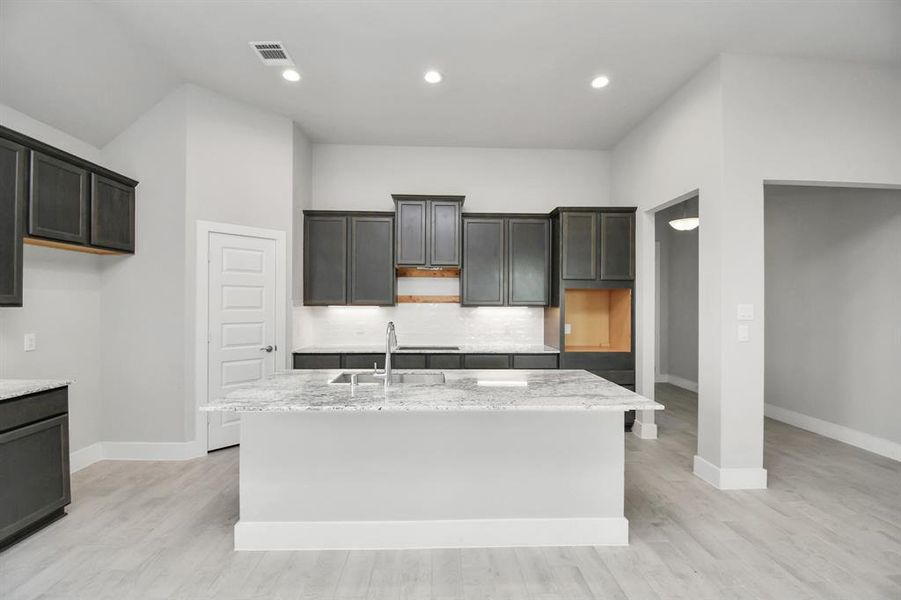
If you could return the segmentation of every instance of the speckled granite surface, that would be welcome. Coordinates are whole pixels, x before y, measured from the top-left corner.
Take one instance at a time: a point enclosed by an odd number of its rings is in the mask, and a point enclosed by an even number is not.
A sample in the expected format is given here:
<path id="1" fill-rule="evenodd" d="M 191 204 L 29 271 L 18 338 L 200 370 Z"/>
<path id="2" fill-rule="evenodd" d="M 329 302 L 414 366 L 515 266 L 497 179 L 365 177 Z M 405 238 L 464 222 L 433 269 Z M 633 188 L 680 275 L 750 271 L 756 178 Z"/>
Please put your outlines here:
<path id="1" fill-rule="evenodd" d="M 456 349 L 438 348 L 434 349 L 412 348 L 399 348 L 391 353 L 422 354 L 559 354 L 559 349 L 550 346 L 534 344 L 461 344 Z M 308 345 L 297 348 L 292 352 L 302 354 L 316 354 L 343 353 L 347 354 L 366 353 L 379 354 L 385 352 L 385 344 L 375 345 Z M 415 344 L 400 344 L 402 345 L 412 346 Z"/>
<path id="2" fill-rule="evenodd" d="M 70 385 L 74 381 L 57 379 L 49 380 L 7 379 L 0 379 L 0 401 L 34 393 L 36 393 L 60 387 Z"/>
<path id="3" fill-rule="evenodd" d="M 205 411 L 260 412 L 340 411 L 518 411 L 541 410 L 564 411 L 592 411 L 659 410 L 664 406 L 583 370 L 445 370 L 446 382 L 442 384 L 396 384 L 386 390 L 382 384 L 359 385 L 353 388 L 347 384 L 331 384 L 327 382 L 343 370 L 304 370 L 285 372 L 231 391 L 226 396 L 200 407 Z M 368 372 L 348 370 L 344 372 Z"/>

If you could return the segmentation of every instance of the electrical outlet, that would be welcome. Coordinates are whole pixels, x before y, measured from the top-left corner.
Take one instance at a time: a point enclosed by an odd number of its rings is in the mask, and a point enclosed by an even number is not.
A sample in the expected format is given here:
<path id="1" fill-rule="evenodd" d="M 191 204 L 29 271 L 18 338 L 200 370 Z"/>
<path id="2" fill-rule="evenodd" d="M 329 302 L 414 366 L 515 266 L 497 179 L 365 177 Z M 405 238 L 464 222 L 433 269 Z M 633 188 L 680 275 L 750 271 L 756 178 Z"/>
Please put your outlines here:
<path id="1" fill-rule="evenodd" d="M 564 326 L 564 331 L 565 335 L 568 335 L 572 333 L 572 328 L 571 324 L 567 323 Z"/>
<path id="2" fill-rule="evenodd" d="M 754 304 L 737 304 L 737 319 L 740 321 L 750 321 L 754 320 Z"/>
<path id="3" fill-rule="evenodd" d="M 750 325 L 738 325 L 737 336 L 739 342 L 750 342 Z"/>
<path id="4" fill-rule="evenodd" d="M 29 352 L 36 350 L 36 333 L 26 333 L 24 336 L 24 351 Z"/>

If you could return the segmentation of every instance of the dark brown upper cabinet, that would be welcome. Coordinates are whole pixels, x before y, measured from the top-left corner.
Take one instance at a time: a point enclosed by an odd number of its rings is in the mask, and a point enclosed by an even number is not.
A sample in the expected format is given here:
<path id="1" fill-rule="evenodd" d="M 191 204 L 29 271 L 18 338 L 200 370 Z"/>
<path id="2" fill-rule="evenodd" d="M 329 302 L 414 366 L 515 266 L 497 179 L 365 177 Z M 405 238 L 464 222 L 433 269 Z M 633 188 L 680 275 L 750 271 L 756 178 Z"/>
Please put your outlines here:
<path id="1" fill-rule="evenodd" d="M 395 304 L 394 237 L 395 219 L 393 213 L 373 212 L 304 211 L 303 265 L 304 273 L 304 305 L 391 305 Z"/>
<path id="2" fill-rule="evenodd" d="M 507 258 L 508 280 L 507 286 L 508 304 L 512 306 L 543 306 L 549 304 L 550 282 L 550 221 L 546 218 L 508 218 L 507 223 Z"/>
<path id="3" fill-rule="evenodd" d="M 461 280 L 461 304 L 468 306 L 543 306 L 549 303 L 550 275 L 550 222 L 547 217 L 526 215 L 463 215 L 463 262 Z"/>
<path id="4" fill-rule="evenodd" d="M 60 241 L 85 245 L 89 243 L 89 174 L 86 169 L 42 153 L 32 151 L 29 203 L 29 216 L 28 231 L 30 235 Z"/>
<path id="5" fill-rule="evenodd" d="M 425 200 L 396 200 L 396 248 L 397 264 L 405 266 L 425 266 L 427 262 L 427 245 L 426 241 L 427 221 L 427 204 Z"/>
<path id="6" fill-rule="evenodd" d="M 22 306 L 23 258 L 22 240 L 25 228 L 27 177 L 28 179 L 28 149 L 20 144 L 0 138 L 0 306 Z"/>
<path id="7" fill-rule="evenodd" d="M 463 201 L 463 196 L 439 196 L 393 195 L 396 207 L 395 241 L 397 266 L 427 267 L 459 267 L 461 263 L 461 209 Z"/>
<path id="8" fill-rule="evenodd" d="M 635 209 L 608 208 L 595 210 L 583 209 L 563 209 L 559 210 L 561 255 L 560 276 L 562 280 L 603 281 L 628 281 L 634 279 L 635 245 Z"/>
<path id="9" fill-rule="evenodd" d="M 348 224 L 346 215 L 305 213 L 303 237 L 303 300 L 305 305 L 342 305 L 347 303 L 347 274 Z"/>
<path id="10" fill-rule="evenodd" d="M 133 253 L 135 248 L 135 190 L 138 182 L 115 172 L 10 129 L 0 126 L 0 141 L 6 153 L 0 160 L 10 161 L 10 148 L 17 148 L 21 180 L 14 185 L 24 202 L 22 216 L 24 220 L 17 247 L 23 243 L 100 254 L 114 254 Z M 1 258 L 12 242 L 7 231 L 1 231 L 0 236 Z M 8 191 L 14 180 L 4 177 L 0 184 Z M 4 294 L 0 281 L 0 297 Z"/>
<path id="11" fill-rule="evenodd" d="M 634 280 L 635 246 L 635 213 L 605 213 L 600 214 L 600 279 L 607 281 L 612 280 Z"/>
<path id="12" fill-rule="evenodd" d="M 350 305 L 394 305 L 396 296 L 396 280 L 394 262 L 394 216 L 360 215 L 350 215 Z"/>
<path id="13" fill-rule="evenodd" d="M 429 204 L 429 248 L 430 266 L 440 266 L 459 267 L 461 263 L 461 201 L 432 200 Z"/>
<path id="14" fill-rule="evenodd" d="M 597 279 L 598 273 L 597 265 L 598 255 L 598 215 L 594 212 L 563 212 L 561 220 L 562 232 L 562 278 L 572 280 L 592 280 Z"/>
<path id="15" fill-rule="evenodd" d="M 91 181 L 91 226 L 90 241 L 91 245 L 133 253 L 135 249 L 135 188 L 93 173 Z"/>
<path id="16" fill-rule="evenodd" d="M 504 306 L 506 301 L 505 262 L 505 220 L 500 218 L 463 217 L 463 265 L 461 279 L 461 304 L 465 306 Z"/>

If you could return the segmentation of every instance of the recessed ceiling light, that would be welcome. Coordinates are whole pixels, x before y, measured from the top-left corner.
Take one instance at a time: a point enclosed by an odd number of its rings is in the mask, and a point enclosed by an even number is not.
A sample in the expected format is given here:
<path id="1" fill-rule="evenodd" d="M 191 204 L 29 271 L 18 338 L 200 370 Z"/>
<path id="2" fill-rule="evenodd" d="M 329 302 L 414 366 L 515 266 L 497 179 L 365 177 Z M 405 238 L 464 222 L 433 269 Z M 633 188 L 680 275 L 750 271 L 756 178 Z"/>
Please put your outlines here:
<path id="1" fill-rule="evenodd" d="M 444 79 L 441 73 L 435 70 L 428 70 L 424 75 L 424 80 L 431 84 L 435 84 L 439 83 Z"/>
<path id="2" fill-rule="evenodd" d="M 288 68 L 290 69 L 285 69 L 282 73 L 282 77 L 286 80 L 290 82 L 297 82 L 301 80 L 301 76 L 297 70 Z"/>
<path id="3" fill-rule="evenodd" d="M 601 75 L 596 77 L 592 79 L 590 84 L 592 88 L 599 89 L 606 87 L 610 82 L 609 77 Z"/>

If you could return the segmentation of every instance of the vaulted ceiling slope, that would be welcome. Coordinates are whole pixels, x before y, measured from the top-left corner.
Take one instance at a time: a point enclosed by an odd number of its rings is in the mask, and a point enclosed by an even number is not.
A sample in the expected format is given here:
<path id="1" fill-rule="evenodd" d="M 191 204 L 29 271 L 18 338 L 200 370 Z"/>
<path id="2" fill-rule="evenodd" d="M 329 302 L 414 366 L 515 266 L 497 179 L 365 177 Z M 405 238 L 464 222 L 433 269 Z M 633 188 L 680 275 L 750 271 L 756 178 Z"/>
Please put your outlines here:
<path id="1" fill-rule="evenodd" d="M 901 64 L 901 2 L 693 1 L 632 2 L 472 1 L 221 2 L 212 0 L 170 2 L 139 0 L 109 2 L 2 0 L 0 7 L 0 101 L 96 145 L 105 144 L 180 82 L 189 81 L 296 120 L 316 142 L 375 144 L 565 148 L 608 148 L 699 69 L 721 52 L 764 54 Z M 284 41 L 304 79 L 295 85 L 282 80 L 279 69 L 262 65 L 247 44 L 259 40 Z M 444 73 L 444 83 L 430 87 L 421 76 L 430 66 Z M 613 82 L 603 91 L 589 88 L 589 79 L 603 72 Z"/>

